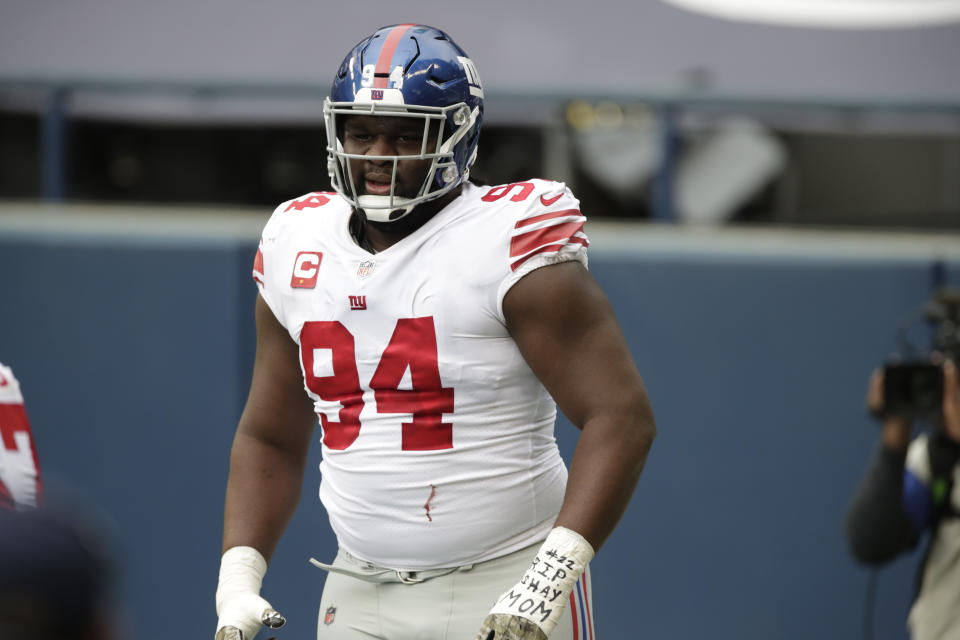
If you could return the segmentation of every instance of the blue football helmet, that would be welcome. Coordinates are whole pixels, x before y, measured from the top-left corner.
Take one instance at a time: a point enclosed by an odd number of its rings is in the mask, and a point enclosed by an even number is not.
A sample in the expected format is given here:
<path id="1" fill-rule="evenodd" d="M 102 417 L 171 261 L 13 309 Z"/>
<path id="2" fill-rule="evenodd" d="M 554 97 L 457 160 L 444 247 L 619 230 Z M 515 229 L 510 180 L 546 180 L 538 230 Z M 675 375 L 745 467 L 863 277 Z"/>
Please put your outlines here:
<path id="1" fill-rule="evenodd" d="M 401 24 L 382 28 L 355 46 L 342 63 L 333 81 L 330 94 L 324 103 L 324 116 L 327 134 L 328 170 L 333 188 L 356 208 L 363 210 L 369 220 L 392 221 L 405 216 L 420 203 L 440 197 L 467 180 L 476 155 L 483 110 L 483 90 L 476 68 L 465 52 L 443 31 L 425 25 Z M 374 156 L 344 153 L 342 141 L 344 116 L 365 115 L 418 118 L 423 121 L 424 134 L 420 154 L 397 156 Z M 358 194 L 349 161 L 356 158 L 393 161 L 390 195 Z M 420 190 L 414 197 L 402 197 L 395 193 L 398 162 L 402 160 L 430 160 L 431 164 Z"/>

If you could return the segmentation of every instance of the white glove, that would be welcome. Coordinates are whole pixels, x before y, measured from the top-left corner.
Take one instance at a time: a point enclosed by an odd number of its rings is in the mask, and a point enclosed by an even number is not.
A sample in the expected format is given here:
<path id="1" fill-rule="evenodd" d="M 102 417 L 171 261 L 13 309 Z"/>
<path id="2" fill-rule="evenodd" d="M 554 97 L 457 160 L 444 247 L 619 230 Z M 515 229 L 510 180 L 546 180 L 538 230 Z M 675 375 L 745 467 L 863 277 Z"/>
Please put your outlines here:
<path id="1" fill-rule="evenodd" d="M 560 619 L 569 596 L 581 574 L 595 554 L 593 547 L 577 532 L 561 527 L 554 527 L 538 551 L 531 565 L 519 582 L 500 597 L 485 620 L 476 640 L 546 640 Z"/>
<path id="2" fill-rule="evenodd" d="M 285 618 L 264 599 L 259 594 L 268 564 L 259 551 L 251 547 L 237 546 L 229 549 L 222 555 L 216 599 L 216 609 L 219 616 L 215 640 L 252 640 L 263 624 L 275 629 L 285 625 Z"/>

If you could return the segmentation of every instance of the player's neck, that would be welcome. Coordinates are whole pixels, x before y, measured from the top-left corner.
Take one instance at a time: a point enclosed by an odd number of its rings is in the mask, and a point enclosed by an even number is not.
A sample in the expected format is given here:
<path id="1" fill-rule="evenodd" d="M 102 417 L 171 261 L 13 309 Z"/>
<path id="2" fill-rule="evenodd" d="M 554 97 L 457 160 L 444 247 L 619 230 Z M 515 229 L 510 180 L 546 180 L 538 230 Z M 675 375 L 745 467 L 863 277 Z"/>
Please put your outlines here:
<path id="1" fill-rule="evenodd" d="M 356 238 L 361 247 L 373 253 L 383 251 L 416 231 L 439 213 L 453 200 L 460 194 L 462 188 L 458 187 L 447 194 L 435 200 L 426 202 L 418 206 L 409 214 L 398 220 L 391 222 L 379 222 L 364 220 L 360 238 Z"/>

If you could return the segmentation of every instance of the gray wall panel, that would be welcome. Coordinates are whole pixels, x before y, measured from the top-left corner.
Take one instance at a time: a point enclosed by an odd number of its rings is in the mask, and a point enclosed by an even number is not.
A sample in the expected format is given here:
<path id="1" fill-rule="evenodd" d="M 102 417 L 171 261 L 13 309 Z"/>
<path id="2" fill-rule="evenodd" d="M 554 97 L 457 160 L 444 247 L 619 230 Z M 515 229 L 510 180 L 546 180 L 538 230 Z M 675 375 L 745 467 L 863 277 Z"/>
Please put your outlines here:
<path id="1" fill-rule="evenodd" d="M 719 90 L 784 94 L 808 98 L 821 95 L 935 97 L 960 95 L 960 27 L 871 31 L 797 29 L 728 22 L 684 12 L 656 0 L 627 3 L 599 0 L 590 3 L 492 0 L 482 3 L 434 3 L 429 1 L 344 3 L 278 0 L 269 4 L 215 0 L 200 3 L 172 0 L 162 3 L 97 0 L 74 2 L 3 0 L 0 4 L 0 75 L 27 75 L 176 80 L 181 79 L 313 83 L 326 88 L 338 63 L 352 45 L 377 27 L 398 22 L 421 21 L 447 30 L 475 59 L 489 90 L 581 92 L 585 90 L 626 91 L 676 85 L 683 73 L 695 68 L 710 69 Z"/>

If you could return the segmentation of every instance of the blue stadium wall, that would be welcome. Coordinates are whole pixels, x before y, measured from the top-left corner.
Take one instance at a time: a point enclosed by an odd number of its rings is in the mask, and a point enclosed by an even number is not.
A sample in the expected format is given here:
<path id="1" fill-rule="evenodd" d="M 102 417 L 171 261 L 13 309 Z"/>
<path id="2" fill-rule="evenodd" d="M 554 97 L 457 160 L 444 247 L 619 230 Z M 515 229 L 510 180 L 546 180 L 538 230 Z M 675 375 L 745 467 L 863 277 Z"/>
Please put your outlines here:
<path id="1" fill-rule="evenodd" d="M 792 639 L 861 637 L 870 611 L 875 640 L 905 638 L 905 622 L 917 553 L 879 571 L 875 602 L 867 603 L 870 572 L 850 559 L 843 534 L 843 511 L 877 441 L 877 430 L 862 409 L 868 373 L 894 349 L 896 327 L 928 299 L 935 270 L 933 256 L 893 257 L 778 253 L 757 254 L 605 248 L 597 241 L 590 268 L 610 296 L 653 401 L 660 432 L 636 495 L 620 526 L 594 563 L 596 632 L 599 639 Z M 129 638 L 163 640 L 173 634 L 212 638 L 224 492 L 232 433 L 246 396 L 254 349 L 253 304 L 256 291 L 248 275 L 256 243 L 251 237 L 196 239 L 0 231 L 0 272 L 3 276 L 0 316 L 0 360 L 12 366 L 24 389 L 50 499 L 92 512 L 121 567 L 116 603 Z M 279 639 L 312 638 L 324 576 L 307 558 L 332 559 L 336 547 L 317 496 L 319 446 L 314 446 L 299 509 L 268 571 L 264 592 L 290 620 Z M 568 461 L 577 431 L 561 418 L 556 431 Z M 960 284 L 960 263 L 954 251 L 942 273 L 947 283 Z"/>

